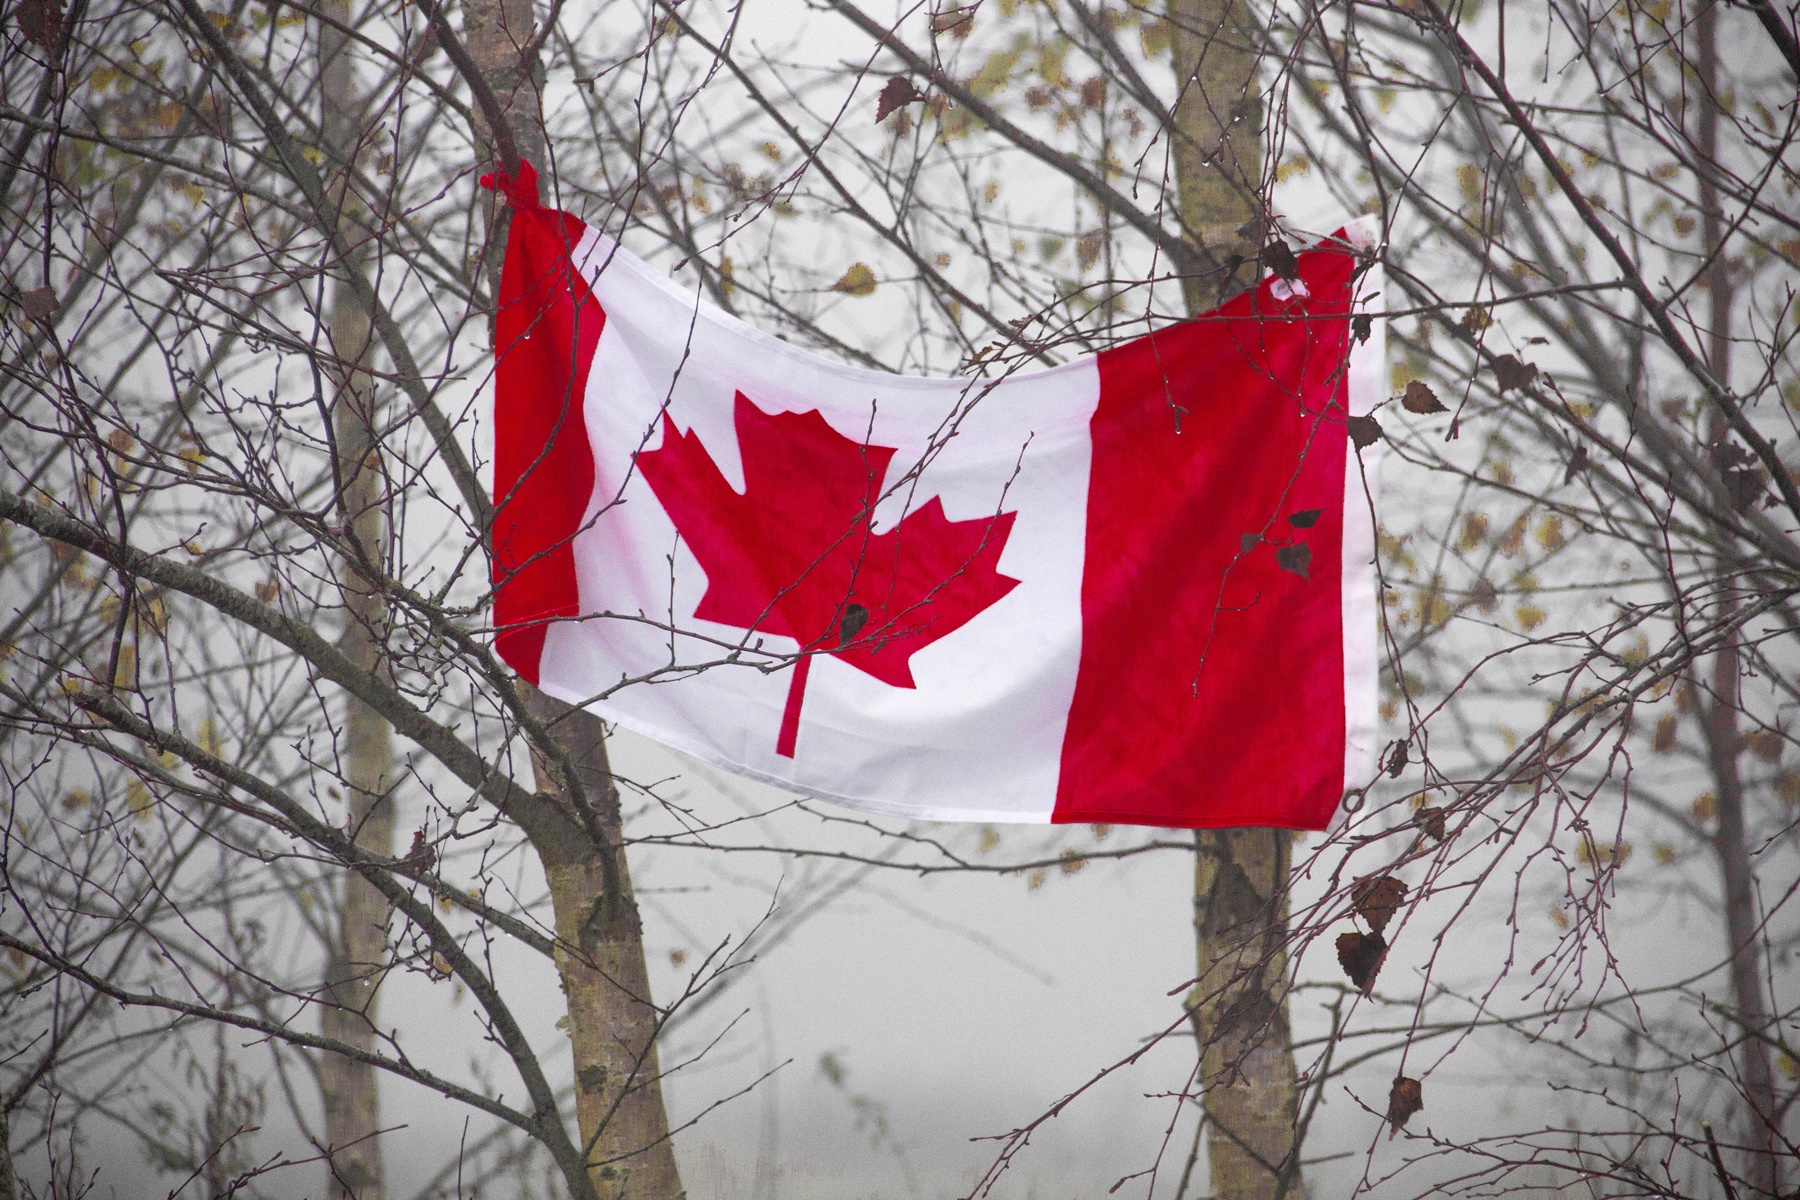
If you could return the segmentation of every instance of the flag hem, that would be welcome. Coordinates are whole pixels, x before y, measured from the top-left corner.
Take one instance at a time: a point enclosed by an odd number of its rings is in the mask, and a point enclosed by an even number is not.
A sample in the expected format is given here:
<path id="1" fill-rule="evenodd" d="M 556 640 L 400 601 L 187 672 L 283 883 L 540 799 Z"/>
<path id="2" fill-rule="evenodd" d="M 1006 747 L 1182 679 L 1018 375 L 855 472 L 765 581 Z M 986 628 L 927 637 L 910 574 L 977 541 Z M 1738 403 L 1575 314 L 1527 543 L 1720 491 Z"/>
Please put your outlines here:
<path id="1" fill-rule="evenodd" d="M 1346 456 L 1341 547 L 1341 644 L 1343 648 L 1345 730 L 1344 793 L 1365 787 L 1374 768 L 1379 730 L 1378 699 L 1380 640 L 1375 513 L 1378 503 L 1383 441 L 1379 440 L 1360 452 L 1352 443 Z M 1384 382 L 1386 322 L 1377 315 L 1364 342 L 1352 344 L 1347 365 L 1346 396 L 1351 417 L 1370 416 L 1385 398 Z M 1372 246 L 1378 234 L 1373 215 L 1346 224 L 1344 237 L 1359 247 Z M 1379 263 L 1364 273 L 1355 298 L 1373 300 L 1382 294 L 1385 278 Z M 1325 829 L 1335 833 L 1349 818 L 1342 796 Z"/>

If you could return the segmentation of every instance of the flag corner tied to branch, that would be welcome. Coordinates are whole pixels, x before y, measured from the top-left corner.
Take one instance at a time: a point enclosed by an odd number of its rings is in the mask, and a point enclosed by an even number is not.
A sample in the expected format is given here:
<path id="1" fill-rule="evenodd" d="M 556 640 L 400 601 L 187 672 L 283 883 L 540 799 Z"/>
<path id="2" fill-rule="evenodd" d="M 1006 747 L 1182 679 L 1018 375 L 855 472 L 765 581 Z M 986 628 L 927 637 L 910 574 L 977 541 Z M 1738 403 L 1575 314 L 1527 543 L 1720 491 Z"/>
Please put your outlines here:
<path id="1" fill-rule="evenodd" d="M 499 655 L 540 689 L 726 769 L 869 812 L 926 819 L 1322 828 L 1373 767 L 1376 656 L 1372 449 L 1358 452 L 1350 428 L 1380 401 L 1381 323 L 1351 322 L 1372 291 L 1354 226 L 1297 257 L 1297 273 L 1268 279 L 1219 309 L 1051 369 L 966 379 L 899 376 L 832 363 L 712 308 L 580 221 L 542 204 L 528 163 L 517 178 L 484 178 L 513 205 L 496 325 L 493 611 Z"/>

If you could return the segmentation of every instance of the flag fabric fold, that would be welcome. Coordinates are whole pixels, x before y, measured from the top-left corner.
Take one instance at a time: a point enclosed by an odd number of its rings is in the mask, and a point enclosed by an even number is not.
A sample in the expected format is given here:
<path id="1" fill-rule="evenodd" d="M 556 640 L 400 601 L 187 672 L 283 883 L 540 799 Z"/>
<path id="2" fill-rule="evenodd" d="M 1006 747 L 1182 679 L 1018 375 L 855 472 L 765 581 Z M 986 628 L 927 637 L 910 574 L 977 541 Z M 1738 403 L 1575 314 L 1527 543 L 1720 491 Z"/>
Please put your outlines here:
<path id="1" fill-rule="evenodd" d="M 1269 278 L 1219 309 L 1056 367 L 986 378 L 912 378 L 840 365 L 761 332 L 704 303 L 572 216 L 541 206 L 531 166 L 493 181 L 513 208 L 497 315 L 492 551 L 496 650 L 516 671 L 548 693 L 726 769 L 868 812 L 924 819 L 1322 828 L 1373 767 L 1376 648 L 1372 454 L 1352 448 L 1347 423 L 1380 400 L 1381 328 L 1353 338 L 1351 316 L 1371 292 L 1352 228 L 1299 255 L 1296 279 Z"/>

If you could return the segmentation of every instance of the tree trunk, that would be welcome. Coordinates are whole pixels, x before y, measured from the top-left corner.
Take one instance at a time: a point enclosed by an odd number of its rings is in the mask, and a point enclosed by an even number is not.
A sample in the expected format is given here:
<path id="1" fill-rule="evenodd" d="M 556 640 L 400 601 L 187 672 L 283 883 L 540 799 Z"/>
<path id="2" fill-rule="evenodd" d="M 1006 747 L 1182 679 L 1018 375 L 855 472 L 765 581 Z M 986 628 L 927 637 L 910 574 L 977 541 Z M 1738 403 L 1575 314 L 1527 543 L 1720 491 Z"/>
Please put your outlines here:
<path id="1" fill-rule="evenodd" d="M 1171 135 L 1180 213 L 1185 237 L 1200 251 L 1201 272 L 1183 278 L 1184 298 L 1191 314 L 1210 308 L 1241 284 L 1235 266 L 1242 261 L 1248 279 L 1254 280 L 1260 237 L 1246 236 L 1242 227 L 1261 216 L 1262 102 L 1256 79 L 1259 34 L 1241 0 L 1168 0 L 1174 66 L 1179 89 Z"/>
<path id="2" fill-rule="evenodd" d="M 1196 831 L 1195 923 L 1199 981 L 1190 1004 L 1199 1050 L 1212 1194 L 1222 1200 L 1265 1200 L 1297 1194 L 1299 1167 L 1294 1139 L 1298 1108 L 1297 1076 L 1290 1042 L 1286 975 L 1287 895 L 1292 839 L 1287 830 L 1251 828 Z"/>
<path id="3" fill-rule="evenodd" d="M 556 815 L 525 830 L 544 867 L 554 909 L 558 968 L 568 1007 L 568 1034 L 574 1059 L 578 1127 L 597 1193 L 608 1200 L 677 1200 L 684 1195 L 669 1133 L 655 1040 L 660 1018 L 651 998 L 640 922 L 623 845 L 618 792 L 612 779 L 600 720 L 519 683 L 527 708 L 549 727 L 555 744 L 573 764 L 582 794 L 568 795 L 556 766 L 534 755 L 538 791 L 557 797 Z M 504 111 L 519 154 L 542 169 L 546 164 L 538 95 L 542 69 L 534 54 L 522 54 L 537 32 L 532 0 L 465 0 L 463 37 L 470 56 Z M 495 204 L 485 266 L 491 292 L 497 296 L 507 217 L 504 206 Z M 484 170 L 497 166 L 488 129 L 477 125 L 488 159 Z"/>
<path id="4" fill-rule="evenodd" d="M 1267 1200 L 1295 1193 L 1300 1178 L 1295 1133 L 1299 1093 L 1290 1040 L 1286 987 L 1287 888 L 1293 839 L 1287 830 L 1239 829 L 1196 831 L 1195 924 L 1199 982 L 1189 1002 L 1199 1051 L 1212 1194 L 1222 1200 Z M 1184 235 L 1199 251 L 1201 271 L 1181 281 L 1190 313 L 1210 308 L 1256 277 L 1261 238 L 1261 96 L 1256 80 L 1258 37 L 1249 14 L 1239 0 L 1168 0 L 1179 93 L 1171 137 Z"/>
<path id="5" fill-rule="evenodd" d="M 1733 633 L 1713 660 L 1712 707 L 1702 710 L 1715 789 L 1718 825 L 1713 841 L 1721 871 L 1733 998 L 1742 1027 L 1741 1084 L 1745 1101 L 1744 1143 L 1749 1149 L 1748 1179 L 1759 1195 L 1776 1196 L 1779 1182 L 1778 1143 L 1775 1127 L 1776 1102 L 1769 1054 L 1770 1014 L 1763 979 L 1760 926 L 1746 828 L 1744 789 L 1738 764 L 1742 748 L 1739 719 L 1742 662 L 1738 639 Z M 1710 173 L 1699 171 L 1703 244 L 1712 261 L 1706 275 L 1709 306 L 1707 358 L 1710 372 L 1729 389 L 1733 292 L 1729 259 L 1720 250 L 1724 234 L 1721 200 Z M 1718 106 L 1717 5 L 1704 5 L 1695 19 L 1696 65 L 1699 74 L 1698 139 L 1703 163 L 1718 163 Z M 1724 415 L 1715 405 L 1708 413 L 1707 438 L 1716 465 L 1729 466 L 1724 450 L 1730 431 Z M 1722 617 L 1736 608 L 1736 597 L 1728 597 Z"/>
<path id="6" fill-rule="evenodd" d="M 550 763 L 536 762 L 539 791 L 557 794 L 563 819 L 527 830 L 548 878 L 554 910 L 558 968 L 568 1004 L 568 1031 L 574 1056 L 578 1124 L 597 1193 L 610 1200 L 674 1200 L 683 1195 L 664 1108 L 655 1038 L 660 1017 L 651 1000 L 640 922 L 623 849 L 618 791 L 612 782 L 600 719 L 525 687 L 526 702 L 532 713 L 552 728 L 557 744 L 573 761 L 584 795 L 571 799 L 557 785 L 561 777 Z M 592 826 L 578 818 L 575 804 L 587 804 Z M 605 842 L 597 846 L 592 831 L 596 825 Z"/>
<path id="7" fill-rule="evenodd" d="M 375 437 L 377 399 L 370 371 L 371 319 L 346 282 L 335 283 L 328 324 L 334 394 L 332 408 L 340 502 L 347 533 L 368 560 L 383 561 L 386 538 L 386 502 L 379 446 Z M 378 987 L 387 959 L 388 903 L 372 885 L 355 873 L 345 873 L 337 938 L 325 971 L 329 1002 L 321 1021 L 323 1035 L 364 1051 L 373 1050 Z M 383 1189 L 377 1073 L 368 1063 L 328 1054 L 320 1062 L 331 1195 L 336 1200 L 381 1200 Z M 356 155 L 360 126 L 353 54 L 345 29 L 353 18 L 347 0 L 321 0 L 319 38 L 321 122 L 325 170 L 338 181 L 331 194 L 340 227 L 354 222 L 356 201 L 343 182 Z M 359 845 L 381 856 L 393 854 L 392 751 L 389 723 L 361 702 L 348 698 L 344 722 L 343 768 L 350 820 Z M 345 622 L 341 647 L 355 665 L 370 672 L 380 671 L 385 609 L 380 596 L 361 584 L 353 562 L 340 563 Z M 361 246 L 365 239 L 353 233 L 344 242 Z"/>
<path id="8" fill-rule="evenodd" d="M 10 1126 L 8 1114 L 3 1103 L 0 1103 L 0 1200 L 18 1200 L 18 1191 L 10 1148 Z"/>

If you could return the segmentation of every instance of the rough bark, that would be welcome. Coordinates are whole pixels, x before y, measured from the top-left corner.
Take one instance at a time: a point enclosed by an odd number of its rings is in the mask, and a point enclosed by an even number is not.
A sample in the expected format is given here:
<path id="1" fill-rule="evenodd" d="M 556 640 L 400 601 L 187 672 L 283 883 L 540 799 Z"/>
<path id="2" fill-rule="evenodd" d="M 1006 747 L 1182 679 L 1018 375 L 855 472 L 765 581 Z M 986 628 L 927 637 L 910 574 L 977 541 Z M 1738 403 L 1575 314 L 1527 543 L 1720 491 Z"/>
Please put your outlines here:
<path id="1" fill-rule="evenodd" d="M 540 789 L 558 796 L 560 820 L 535 822 L 527 831 L 542 862 L 551 891 L 557 939 L 556 960 L 568 1006 L 568 1032 L 574 1057 L 578 1124 L 597 1192 L 607 1199 L 674 1200 L 683 1195 L 664 1108 L 655 1038 L 660 1016 L 651 999 L 640 921 L 623 848 L 618 793 L 612 779 L 600 720 L 528 688 L 525 699 L 531 712 L 552 728 L 557 744 L 572 761 L 584 795 L 570 798 L 557 785 L 563 776 L 549 762 L 536 762 Z M 588 820 L 582 820 L 577 805 L 586 805 Z"/>
<path id="2" fill-rule="evenodd" d="M 1298 1106 L 1297 1076 L 1290 1041 L 1286 975 L 1287 893 L 1292 841 L 1290 831 L 1253 828 L 1196 832 L 1195 922 L 1199 980 L 1190 1010 L 1201 1053 L 1201 1077 L 1212 1194 L 1222 1200 L 1264 1200 L 1298 1194 L 1299 1170 L 1294 1140 Z"/>
<path id="3" fill-rule="evenodd" d="M 328 325 L 337 480 L 345 527 L 359 554 L 380 562 L 386 539 L 385 492 L 376 427 L 377 396 L 370 372 L 371 318 L 350 285 L 334 283 Z M 373 1050 L 378 986 L 385 966 L 389 904 L 363 877 L 349 872 L 343 881 L 337 938 L 325 970 L 329 1004 L 322 1017 L 322 1035 L 364 1051 Z M 371 1065 L 342 1056 L 326 1055 L 320 1063 L 331 1196 L 336 1200 L 379 1200 L 384 1195 L 377 1074 Z M 342 765 L 349 816 L 359 846 L 386 857 L 394 852 L 391 730 L 386 720 L 359 700 L 347 697 Z M 347 0 L 321 0 L 319 50 L 322 149 L 326 171 L 342 181 L 355 158 L 360 131 L 354 64 L 345 28 L 353 18 Z M 340 648 L 359 670 L 380 672 L 384 606 L 380 597 L 361 585 L 353 560 L 340 563 L 344 626 Z M 354 200 L 340 182 L 330 197 L 340 226 L 355 222 Z M 344 241 L 360 246 L 364 239 L 352 233 Z"/>
<path id="4" fill-rule="evenodd" d="M 0 1103 L 0 1200 L 17 1200 L 18 1192 L 10 1148 L 10 1124 L 8 1114 L 4 1105 Z"/>
<path id="5" fill-rule="evenodd" d="M 1286 989 L 1287 886 L 1293 840 L 1287 830 L 1241 829 L 1196 832 L 1195 929 L 1199 980 L 1190 1009 L 1201 1054 L 1201 1086 L 1212 1194 L 1222 1200 L 1266 1200 L 1298 1193 L 1299 1169 L 1294 1141 L 1299 1095 L 1290 1038 Z M 1200 272 L 1182 277 L 1185 301 L 1191 313 L 1205 310 L 1256 278 L 1261 236 L 1262 101 L 1257 83 L 1258 41 L 1250 15 L 1239 0 L 1168 0 L 1178 94 L 1171 137 L 1184 234 L 1199 252 Z"/>
<path id="6" fill-rule="evenodd" d="M 1253 274 L 1261 240 L 1242 231 L 1261 215 L 1262 99 L 1256 80 L 1258 35 L 1242 0 L 1167 0 L 1173 56 L 1179 90 L 1171 138 L 1183 234 L 1198 252 L 1200 272 L 1183 276 L 1184 299 L 1191 313 L 1210 308 Z"/>
<path id="7" fill-rule="evenodd" d="M 1763 977 L 1760 924 L 1746 826 L 1744 789 L 1739 768 L 1742 743 L 1739 721 L 1742 664 L 1739 640 L 1734 633 L 1712 663 L 1712 704 L 1703 714 L 1719 822 L 1713 840 L 1721 871 L 1733 998 L 1742 1028 L 1741 1063 L 1744 1100 L 1744 1145 L 1749 1148 L 1746 1174 L 1758 1195 L 1776 1196 L 1779 1182 L 1779 1144 L 1775 1128 L 1776 1100 L 1769 1052 L 1770 1012 Z M 1722 203 L 1710 173 L 1699 172 L 1703 244 L 1713 260 L 1705 278 L 1708 294 L 1707 365 L 1721 385 L 1729 388 L 1734 289 L 1729 258 L 1719 250 L 1724 236 Z M 1718 163 L 1718 102 L 1717 7 L 1706 4 L 1695 19 L 1696 67 L 1699 75 L 1698 138 L 1702 163 Z M 1708 411 L 1707 440 L 1718 461 L 1730 431 L 1726 416 L 1716 406 Z M 1736 607 L 1735 598 L 1727 603 L 1727 614 Z"/>
<path id="8" fill-rule="evenodd" d="M 568 1006 L 567 1030 L 573 1055 L 579 1130 L 597 1193 L 607 1200 L 676 1200 L 683 1196 L 663 1099 L 655 1037 L 660 1019 L 651 997 L 640 922 L 623 845 L 618 793 L 610 771 L 601 721 L 520 683 L 528 710 L 549 726 L 556 746 L 573 764 L 582 794 L 568 795 L 558 766 L 534 756 L 538 791 L 556 797 L 556 806 L 524 829 L 543 865 L 551 895 L 557 938 L 557 964 Z M 532 43 L 537 31 L 532 0 L 464 0 L 464 47 L 504 112 L 518 153 L 541 168 L 547 164 L 538 99 L 542 70 Z M 507 214 L 498 204 L 493 210 L 485 269 L 491 294 L 497 294 Z M 498 166 L 491 136 L 477 108 L 478 133 L 487 155 L 484 170 Z"/>

